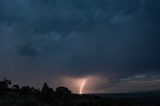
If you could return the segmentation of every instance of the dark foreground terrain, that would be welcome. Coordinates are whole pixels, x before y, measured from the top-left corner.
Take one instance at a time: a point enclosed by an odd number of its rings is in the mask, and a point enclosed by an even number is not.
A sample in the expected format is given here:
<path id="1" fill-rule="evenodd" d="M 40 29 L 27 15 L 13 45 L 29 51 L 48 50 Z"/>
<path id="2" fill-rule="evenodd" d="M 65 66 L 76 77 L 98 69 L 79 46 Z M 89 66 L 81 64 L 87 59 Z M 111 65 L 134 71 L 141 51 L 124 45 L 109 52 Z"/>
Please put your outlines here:
<path id="1" fill-rule="evenodd" d="M 138 99 L 137 100 L 134 98 L 129 98 L 133 96 L 126 97 L 128 96 L 125 97 L 121 95 L 117 96 L 113 94 L 93 95 L 82 95 L 74 94 L 68 89 L 64 87 L 58 87 L 55 91 L 46 84 L 48 83 L 44 83 L 42 90 L 36 89 L 32 87 L 26 86 L 20 88 L 19 85 L 12 85 L 10 80 L 5 79 L 2 81 L 0 81 L 0 106 L 160 106 L 159 97 L 156 97 L 156 101 L 154 102 L 138 102 L 141 101 L 141 97 L 137 96 L 139 97 L 134 96 Z M 149 98 L 151 99 L 146 101 L 153 101 L 152 100 L 152 98 Z M 145 101 L 145 100 L 142 99 L 142 101 Z"/>
<path id="2" fill-rule="evenodd" d="M 160 91 L 158 90 L 156 91 L 142 91 L 138 92 L 126 93 L 114 93 L 98 94 L 93 94 L 100 97 L 104 97 L 112 99 L 116 101 L 125 101 L 123 102 L 127 101 L 131 106 L 160 106 Z"/>

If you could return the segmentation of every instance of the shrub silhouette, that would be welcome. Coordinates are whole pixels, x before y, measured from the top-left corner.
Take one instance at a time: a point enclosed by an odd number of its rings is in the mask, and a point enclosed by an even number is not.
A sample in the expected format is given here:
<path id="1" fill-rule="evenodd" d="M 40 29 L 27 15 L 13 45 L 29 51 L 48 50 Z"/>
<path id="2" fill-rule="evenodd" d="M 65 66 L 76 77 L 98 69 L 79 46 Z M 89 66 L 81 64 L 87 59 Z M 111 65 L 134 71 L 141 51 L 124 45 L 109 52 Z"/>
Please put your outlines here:
<path id="1" fill-rule="evenodd" d="M 32 89 L 28 86 L 23 86 L 20 91 L 23 95 L 24 94 L 31 93 L 32 91 Z"/>
<path id="2" fill-rule="evenodd" d="M 0 81 L 0 106 L 130 106 L 130 105 L 122 103 L 104 98 L 99 97 L 92 95 L 84 95 L 74 94 L 67 88 L 62 86 L 55 89 L 57 90 L 54 92 L 55 91 L 46 84 L 48 83 L 44 83 L 41 91 L 38 89 L 33 88 L 35 87 L 25 86 L 24 86 L 20 88 L 19 85 L 14 85 L 10 87 L 11 83 L 11 81 L 5 79 L 2 81 Z"/>
<path id="3" fill-rule="evenodd" d="M 16 92 L 20 90 L 19 85 L 13 85 L 11 89 Z"/>
<path id="4" fill-rule="evenodd" d="M 71 93 L 71 92 L 68 88 L 64 87 L 59 87 L 57 88 L 56 89 L 56 94 L 59 95 L 70 95 Z"/>

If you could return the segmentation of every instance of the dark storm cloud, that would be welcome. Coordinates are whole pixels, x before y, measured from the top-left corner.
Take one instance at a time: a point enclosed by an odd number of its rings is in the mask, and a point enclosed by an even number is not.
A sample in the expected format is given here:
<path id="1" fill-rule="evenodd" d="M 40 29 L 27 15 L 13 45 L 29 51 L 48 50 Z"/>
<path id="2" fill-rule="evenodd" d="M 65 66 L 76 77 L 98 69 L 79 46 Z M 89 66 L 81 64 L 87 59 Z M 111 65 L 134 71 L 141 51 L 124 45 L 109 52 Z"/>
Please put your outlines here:
<path id="1" fill-rule="evenodd" d="M 40 76 L 45 73 L 47 77 L 60 73 L 65 75 L 78 76 L 88 75 L 98 73 L 104 73 L 109 78 L 112 83 L 116 82 L 120 83 L 120 79 L 131 77 L 144 73 L 155 73 L 160 74 L 160 36 L 160 13 L 160 2 L 157 0 L 88 0 L 81 0 L 77 1 L 73 0 L 1 0 L 0 3 L 0 58 L 1 68 L 2 72 L 1 77 L 10 73 L 18 73 L 22 72 L 31 73 L 39 73 Z"/>

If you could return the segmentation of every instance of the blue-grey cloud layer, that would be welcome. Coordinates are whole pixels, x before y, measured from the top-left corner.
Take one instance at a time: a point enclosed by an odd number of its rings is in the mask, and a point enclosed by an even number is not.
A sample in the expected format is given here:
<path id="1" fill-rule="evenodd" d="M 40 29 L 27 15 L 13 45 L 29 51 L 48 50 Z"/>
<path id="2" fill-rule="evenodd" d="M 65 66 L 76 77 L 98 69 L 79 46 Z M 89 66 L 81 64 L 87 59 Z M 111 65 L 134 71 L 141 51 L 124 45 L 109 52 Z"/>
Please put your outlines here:
<path id="1" fill-rule="evenodd" d="M 160 1 L 156 0 L 83 0 L 77 0 L 79 1 L 71 0 L 1 0 L 0 4 L 0 63 L 1 77 L 8 75 L 12 72 L 15 77 L 24 75 L 19 73 L 27 73 L 28 77 L 32 73 L 37 74 L 41 76 L 45 74 L 47 77 L 53 76 L 59 73 L 66 75 L 76 76 L 91 75 L 89 74 L 101 73 L 105 74 L 112 81 L 120 81 L 122 79 L 139 74 L 148 73 L 160 74 L 160 25 Z"/>

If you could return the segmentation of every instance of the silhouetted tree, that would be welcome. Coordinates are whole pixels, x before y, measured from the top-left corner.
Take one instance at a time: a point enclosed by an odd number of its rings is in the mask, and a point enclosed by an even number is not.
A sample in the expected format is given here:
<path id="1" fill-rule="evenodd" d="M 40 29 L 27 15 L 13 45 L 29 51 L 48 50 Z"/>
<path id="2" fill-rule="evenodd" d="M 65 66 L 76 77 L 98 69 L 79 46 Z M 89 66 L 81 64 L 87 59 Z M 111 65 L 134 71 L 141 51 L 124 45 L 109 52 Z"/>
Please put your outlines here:
<path id="1" fill-rule="evenodd" d="M 8 86 L 12 84 L 11 81 L 6 78 L 3 79 L 4 81 L 5 82 L 9 85 Z"/>
<path id="2" fill-rule="evenodd" d="M 5 89 L 9 88 L 9 85 L 11 85 L 11 81 L 6 79 L 5 77 L 2 82 L 1 80 L 0 83 L 0 88 L 5 88 Z"/>
<path id="3" fill-rule="evenodd" d="M 8 88 L 8 84 L 5 82 L 4 81 L 0 81 L 0 90 L 3 90 Z"/>
<path id="4" fill-rule="evenodd" d="M 11 85 L 11 81 L 6 79 L 5 77 L 2 82 L 1 80 L 0 83 L 0 94 L 2 95 L 6 93 L 6 91 L 10 90 L 9 89 L 9 85 Z"/>
<path id="5" fill-rule="evenodd" d="M 43 101 L 44 101 L 48 103 L 53 101 L 54 96 L 54 92 L 52 88 L 48 88 L 50 87 L 46 84 L 48 83 L 44 83 L 43 85 L 42 92 L 41 91 Z"/>

